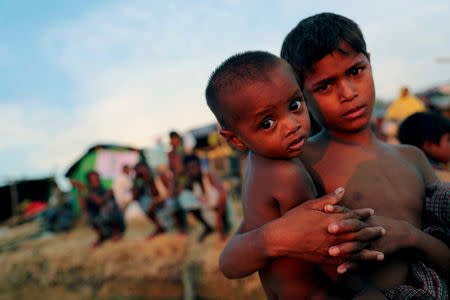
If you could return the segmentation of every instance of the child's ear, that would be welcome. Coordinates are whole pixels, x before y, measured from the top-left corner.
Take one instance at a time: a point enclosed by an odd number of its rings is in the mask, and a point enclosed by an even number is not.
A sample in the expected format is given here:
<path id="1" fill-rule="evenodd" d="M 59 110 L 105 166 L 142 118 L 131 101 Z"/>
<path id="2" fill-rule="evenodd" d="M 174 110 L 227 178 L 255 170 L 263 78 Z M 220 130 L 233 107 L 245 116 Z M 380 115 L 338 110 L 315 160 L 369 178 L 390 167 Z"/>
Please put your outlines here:
<path id="1" fill-rule="evenodd" d="M 423 147 L 422 147 L 424 152 L 428 155 L 433 155 L 436 151 L 438 147 L 439 149 L 439 145 L 434 143 L 430 141 L 424 141 Z"/>
<path id="2" fill-rule="evenodd" d="M 218 132 L 224 137 L 234 146 L 240 150 L 244 152 L 246 152 L 248 149 L 246 145 L 240 140 L 240 138 L 235 135 L 234 132 L 224 129 L 222 129 Z"/>

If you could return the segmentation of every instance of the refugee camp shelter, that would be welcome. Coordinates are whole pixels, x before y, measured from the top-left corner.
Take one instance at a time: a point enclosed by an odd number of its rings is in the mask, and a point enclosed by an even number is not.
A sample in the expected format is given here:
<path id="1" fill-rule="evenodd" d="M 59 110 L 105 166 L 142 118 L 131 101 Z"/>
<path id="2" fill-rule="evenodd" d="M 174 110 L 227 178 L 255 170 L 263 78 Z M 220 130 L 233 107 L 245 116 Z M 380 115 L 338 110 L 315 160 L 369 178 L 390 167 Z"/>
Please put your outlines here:
<path id="1" fill-rule="evenodd" d="M 50 197 L 53 188 L 57 186 L 53 177 L 49 177 L 47 178 L 29 180 L 19 180 L 11 182 L 8 184 L 0 187 L 0 221 L 3 221 L 19 213 L 20 211 L 19 207 L 21 207 L 28 203 L 36 202 L 38 201 L 47 203 Z"/>
<path id="2" fill-rule="evenodd" d="M 114 180 L 122 171 L 123 166 L 127 165 L 132 168 L 139 162 L 145 161 L 145 157 L 143 151 L 132 147 L 116 145 L 95 145 L 88 150 L 83 156 L 72 165 L 66 173 L 65 176 L 70 179 L 75 180 L 87 185 L 86 174 L 94 170 L 98 172 L 101 178 L 102 185 L 106 188 L 111 188 Z M 73 206 L 76 213 L 80 212 L 78 196 L 76 189 L 73 186 L 72 191 Z"/>

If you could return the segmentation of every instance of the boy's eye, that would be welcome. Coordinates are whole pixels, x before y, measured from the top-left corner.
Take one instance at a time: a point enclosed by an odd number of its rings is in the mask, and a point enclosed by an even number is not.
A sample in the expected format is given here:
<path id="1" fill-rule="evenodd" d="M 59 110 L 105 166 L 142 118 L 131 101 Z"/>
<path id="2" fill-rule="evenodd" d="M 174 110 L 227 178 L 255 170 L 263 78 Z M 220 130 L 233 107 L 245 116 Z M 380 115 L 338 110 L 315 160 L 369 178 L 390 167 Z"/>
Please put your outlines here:
<path id="1" fill-rule="evenodd" d="M 292 111 L 299 110 L 297 109 L 301 108 L 302 102 L 301 104 L 302 100 L 297 99 L 297 100 L 292 101 L 289 106 L 289 110 Z"/>
<path id="2" fill-rule="evenodd" d="M 323 92 L 327 91 L 329 86 L 328 84 L 324 84 L 320 85 L 317 89 L 318 91 Z"/>
<path id="3" fill-rule="evenodd" d="M 363 69 L 363 67 L 359 67 L 351 69 L 349 73 L 352 75 L 354 75 L 354 76 L 359 74 Z"/>
<path id="4" fill-rule="evenodd" d="M 267 129 L 271 128 L 274 122 L 274 121 L 269 119 L 264 121 L 263 121 L 260 126 L 261 128 L 266 130 Z"/>

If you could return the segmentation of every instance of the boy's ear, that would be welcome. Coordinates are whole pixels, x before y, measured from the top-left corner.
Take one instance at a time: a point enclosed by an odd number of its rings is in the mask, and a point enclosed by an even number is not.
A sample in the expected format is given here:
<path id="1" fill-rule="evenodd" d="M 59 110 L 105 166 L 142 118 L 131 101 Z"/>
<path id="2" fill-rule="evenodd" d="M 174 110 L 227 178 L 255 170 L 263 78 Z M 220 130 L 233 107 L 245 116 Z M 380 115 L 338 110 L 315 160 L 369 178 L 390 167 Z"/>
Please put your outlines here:
<path id="1" fill-rule="evenodd" d="M 224 137 L 234 146 L 240 150 L 244 152 L 246 152 L 248 149 L 246 145 L 240 140 L 240 138 L 235 135 L 234 132 L 224 129 L 222 129 L 218 132 Z"/>
<path id="2" fill-rule="evenodd" d="M 367 53 L 368 60 L 370 63 L 371 59 L 371 54 L 369 53 Z"/>
<path id="3" fill-rule="evenodd" d="M 438 147 L 440 146 L 430 141 L 424 141 L 423 147 L 422 147 L 424 152 L 428 155 L 433 155 L 436 151 Z"/>

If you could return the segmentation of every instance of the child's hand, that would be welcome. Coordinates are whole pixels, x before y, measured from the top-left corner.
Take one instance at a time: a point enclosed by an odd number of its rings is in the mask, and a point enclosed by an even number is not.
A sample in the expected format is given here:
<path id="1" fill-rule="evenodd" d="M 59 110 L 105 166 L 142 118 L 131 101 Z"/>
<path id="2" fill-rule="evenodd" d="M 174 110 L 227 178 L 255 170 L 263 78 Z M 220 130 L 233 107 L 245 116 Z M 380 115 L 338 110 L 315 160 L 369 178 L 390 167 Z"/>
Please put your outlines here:
<path id="1" fill-rule="evenodd" d="M 366 249 L 370 246 L 370 243 L 378 239 L 385 234 L 386 230 L 380 226 L 373 226 L 366 222 L 367 219 L 374 214 L 373 209 L 367 208 L 352 211 L 360 215 L 361 219 L 359 220 L 349 218 L 330 224 L 328 228 L 329 233 L 342 236 L 341 237 L 347 236 L 349 240 L 352 236 L 354 241 L 350 242 L 346 242 L 329 248 L 329 255 L 334 256 L 344 257 L 349 260 L 341 264 L 337 267 L 337 272 L 341 274 L 351 270 L 356 269 L 358 265 L 357 261 L 366 261 L 375 260 L 382 261 L 384 258 L 384 253 L 380 251 Z M 324 212 L 329 213 L 347 213 L 352 212 L 347 207 L 334 204 L 328 204 L 324 206 Z"/>
<path id="2" fill-rule="evenodd" d="M 373 215 L 373 209 L 350 210 L 346 209 L 332 213 L 323 213 L 324 208 L 330 204 L 334 205 L 339 202 L 345 192 L 342 188 L 332 193 L 317 199 L 308 201 L 290 210 L 277 220 L 273 221 L 269 235 L 268 242 L 276 248 L 271 252 L 274 257 L 283 256 L 321 263 L 342 263 L 344 259 L 367 260 L 375 260 L 382 252 L 365 249 L 369 242 L 381 236 L 382 232 L 381 228 L 369 226 L 364 220 Z"/>
<path id="3" fill-rule="evenodd" d="M 384 252 L 386 255 L 391 254 L 395 252 L 400 249 L 411 247 L 414 243 L 415 236 L 416 227 L 405 221 L 390 218 L 381 216 L 377 216 L 373 215 L 368 221 L 369 224 L 373 226 L 381 226 L 385 228 L 385 233 L 382 238 L 372 242 L 370 248 L 373 249 Z"/>

